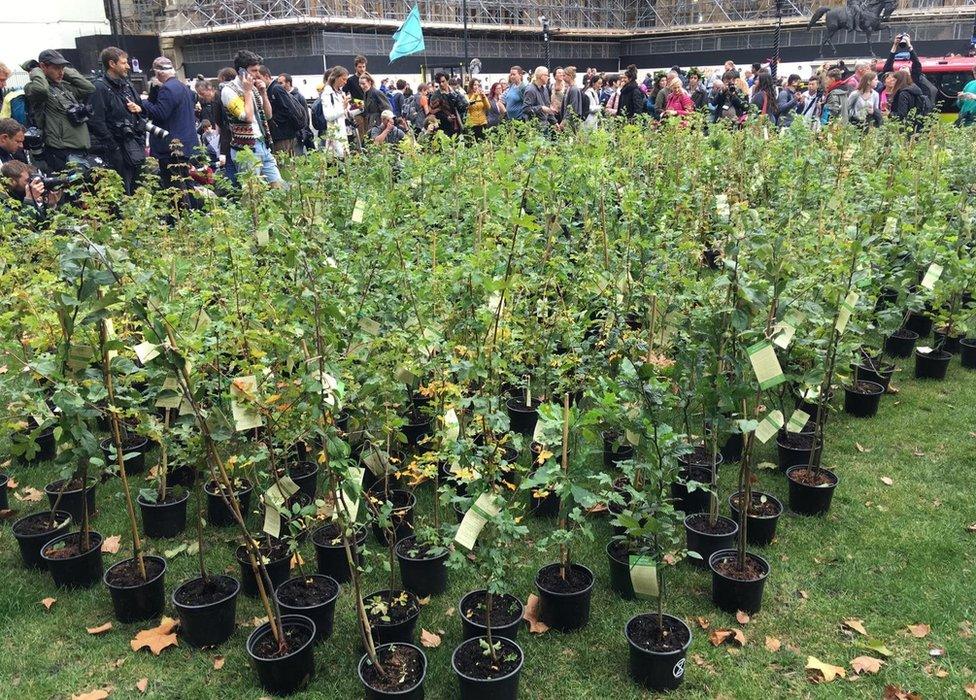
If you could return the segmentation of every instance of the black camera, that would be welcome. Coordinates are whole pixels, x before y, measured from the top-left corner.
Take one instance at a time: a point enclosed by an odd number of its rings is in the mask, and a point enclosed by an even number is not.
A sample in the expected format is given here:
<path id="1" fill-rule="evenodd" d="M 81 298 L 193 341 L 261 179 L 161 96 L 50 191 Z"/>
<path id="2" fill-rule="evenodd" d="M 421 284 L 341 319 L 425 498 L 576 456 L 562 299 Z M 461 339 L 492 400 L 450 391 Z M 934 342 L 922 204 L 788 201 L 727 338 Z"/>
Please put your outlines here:
<path id="1" fill-rule="evenodd" d="M 908 42 L 905 34 L 899 34 L 896 38 L 897 44 L 897 48 L 901 51 L 906 51 L 909 49 Z"/>
<path id="2" fill-rule="evenodd" d="M 67 108 L 66 113 L 69 122 L 74 126 L 79 126 L 86 123 L 93 115 L 93 110 L 89 105 L 85 104 L 76 103 Z"/>
<path id="3" fill-rule="evenodd" d="M 35 125 L 26 129 L 24 133 L 24 147 L 32 157 L 39 158 L 43 152 L 44 146 L 44 135 L 42 130 Z"/>

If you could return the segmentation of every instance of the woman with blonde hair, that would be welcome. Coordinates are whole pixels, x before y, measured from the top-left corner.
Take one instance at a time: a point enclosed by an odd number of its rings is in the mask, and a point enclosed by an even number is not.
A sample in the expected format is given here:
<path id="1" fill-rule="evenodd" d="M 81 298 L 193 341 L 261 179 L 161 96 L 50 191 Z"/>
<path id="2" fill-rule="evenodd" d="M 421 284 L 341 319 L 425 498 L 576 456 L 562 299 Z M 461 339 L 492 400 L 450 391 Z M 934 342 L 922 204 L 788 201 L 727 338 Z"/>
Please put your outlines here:
<path id="1" fill-rule="evenodd" d="M 484 132 L 488 125 L 488 114 L 491 106 L 487 97 L 483 91 L 481 81 L 473 77 L 469 82 L 467 95 L 468 105 L 466 120 L 466 126 L 470 128 L 476 140 L 483 140 Z"/>
<path id="2" fill-rule="evenodd" d="M 320 133 L 323 147 L 332 152 L 337 158 L 343 158 L 347 155 L 349 150 L 346 123 L 346 117 L 351 118 L 359 114 L 360 110 L 350 110 L 350 97 L 343 89 L 349 77 L 349 71 L 342 66 L 336 66 L 327 72 L 323 79 L 325 84 L 320 101 L 320 106 L 326 126 L 325 130 Z"/>
<path id="3" fill-rule="evenodd" d="M 869 70 L 862 75 L 857 90 L 851 92 L 847 102 L 848 115 L 850 123 L 865 127 L 871 125 L 880 126 L 881 120 L 881 114 L 880 97 L 875 88 L 877 81 L 877 73 Z"/>
<path id="4" fill-rule="evenodd" d="M 690 95 L 684 88 L 680 78 L 674 77 L 667 84 L 668 93 L 665 104 L 665 108 L 662 117 L 686 116 L 694 110 L 694 104 Z"/>

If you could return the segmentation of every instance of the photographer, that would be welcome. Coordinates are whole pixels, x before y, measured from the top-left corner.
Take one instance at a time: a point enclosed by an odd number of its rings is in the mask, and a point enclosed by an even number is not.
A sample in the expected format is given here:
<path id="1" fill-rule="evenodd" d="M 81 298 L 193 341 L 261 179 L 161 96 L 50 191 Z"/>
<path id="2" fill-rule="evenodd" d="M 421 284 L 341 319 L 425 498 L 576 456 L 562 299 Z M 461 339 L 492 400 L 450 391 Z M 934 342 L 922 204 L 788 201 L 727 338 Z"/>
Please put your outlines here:
<path id="1" fill-rule="evenodd" d="M 47 210 L 55 206 L 59 196 L 51 189 L 63 183 L 55 178 L 48 178 L 47 182 L 53 186 L 49 189 L 45 184 L 45 179 L 40 176 L 36 168 L 20 161 L 9 161 L 0 168 L 0 178 L 3 184 L 3 192 L 6 196 L 4 204 L 8 204 L 14 201 L 18 202 L 22 212 L 29 215 L 30 219 L 35 220 L 43 219 Z"/>
<path id="2" fill-rule="evenodd" d="M 139 99 L 127 78 L 130 70 L 127 53 L 116 47 L 108 47 L 100 53 L 100 60 L 104 69 L 104 76 L 95 81 L 95 93 L 92 99 L 92 116 L 89 123 L 92 154 L 101 157 L 110 168 L 118 173 L 122 179 L 126 193 L 131 195 L 145 159 L 145 141 L 146 127 L 140 115 Z"/>
<path id="3" fill-rule="evenodd" d="M 32 118 L 44 133 L 44 160 L 50 173 L 64 169 L 70 157 L 85 158 L 91 145 L 87 123 L 91 115 L 91 108 L 85 103 L 94 90 L 94 86 L 73 68 L 67 67 L 69 63 L 58 51 L 46 50 L 40 53 L 38 60 L 25 63 L 22 67 L 29 72 L 30 81 L 25 88 L 25 94 Z"/>
<path id="4" fill-rule="evenodd" d="M 172 187 L 174 175 L 185 175 L 185 165 L 199 145 L 195 116 L 195 97 L 190 88 L 177 78 L 172 62 L 166 57 L 157 57 L 153 63 L 154 79 L 150 86 L 149 98 L 142 101 L 141 109 L 152 122 L 155 129 L 150 129 L 150 153 L 159 160 L 161 180 L 163 187 Z"/>

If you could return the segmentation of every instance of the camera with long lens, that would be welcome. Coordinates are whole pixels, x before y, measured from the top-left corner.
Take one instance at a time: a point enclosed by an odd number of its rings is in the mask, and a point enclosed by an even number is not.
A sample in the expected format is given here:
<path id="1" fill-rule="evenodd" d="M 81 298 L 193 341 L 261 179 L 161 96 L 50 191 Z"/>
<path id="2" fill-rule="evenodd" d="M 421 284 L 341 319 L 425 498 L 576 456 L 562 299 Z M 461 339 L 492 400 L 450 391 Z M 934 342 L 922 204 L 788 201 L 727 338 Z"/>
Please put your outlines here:
<path id="1" fill-rule="evenodd" d="M 75 103 L 66 109 L 66 115 L 70 123 L 74 126 L 80 126 L 88 121 L 93 115 L 93 111 L 90 105 L 85 104 Z"/>
<path id="2" fill-rule="evenodd" d="M 41 129 L 35 126 L 31 126 L 24 131 L 24 148 L 30 155 L 32 159 L 37 159 L 41 157 L 44 149 L 44 135 Z"/>
<path id="3" fill-rule="evenodd" d="M 170 132 L 167 130 L 157 126 L 148 120 L 144 120 L 144 130 L 151 136 L 153 136 L 162 140 L 168 140 L 170 136 Z"/>

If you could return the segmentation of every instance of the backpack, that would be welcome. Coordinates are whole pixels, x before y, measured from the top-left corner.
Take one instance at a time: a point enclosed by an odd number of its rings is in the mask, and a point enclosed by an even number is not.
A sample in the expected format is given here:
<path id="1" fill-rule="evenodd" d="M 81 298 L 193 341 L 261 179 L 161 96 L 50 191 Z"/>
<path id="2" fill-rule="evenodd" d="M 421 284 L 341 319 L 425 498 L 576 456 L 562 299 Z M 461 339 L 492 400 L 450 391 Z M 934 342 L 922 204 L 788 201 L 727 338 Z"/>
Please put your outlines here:
<path id="1" fill-rule="evenodd" d="M 315 131 L 321 133 L 327 128 L 328 122 L 326 121 L 322 107 L 322 99 L 320 96 L 313 104 L 311 108 L 311 124 Z"/>
<path id="2" fill-rule="evenodd" d="M 0 118 L 13 118 L 23 126 L 28 126 L 28 108 L 26 98 L 22 89 L 11 90 L 4 98 L 2 108 L 0 111 Z"/>
<path id="3" fill-rule="evenodd" d="M 917 117 L 923 117 L 931 113 L 933 109 L 933 104 L 929 94 L 925 91 L 920 89 L 920 92 L 914 96 L 913 103 L 913 108 L 915 109 Z"/>

